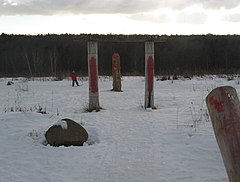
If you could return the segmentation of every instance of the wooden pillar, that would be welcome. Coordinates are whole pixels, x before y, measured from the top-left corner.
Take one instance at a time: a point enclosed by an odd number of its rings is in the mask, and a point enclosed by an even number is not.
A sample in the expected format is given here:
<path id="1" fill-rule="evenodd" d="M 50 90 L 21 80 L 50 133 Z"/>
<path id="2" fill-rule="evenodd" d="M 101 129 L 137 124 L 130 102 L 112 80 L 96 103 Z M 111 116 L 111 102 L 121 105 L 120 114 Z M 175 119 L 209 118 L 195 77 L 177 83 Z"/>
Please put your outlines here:
<path id="1" fill-rule="evenodd" d="M 96 41 L 89 41 L 88 44 L 88 67 L 89 85 L 89 111 L 93 111 L 94 110 L 98 111 L 102 108 L 100 108 L 99 99 L 98 78 L 98 46 Z"/>
<path id="2" fill-rule="evenodd" d="M 156 109 L 154 105 L 154 42 L 152 41 L 148 42 L 145 42 L 145 105 L 145 109 L 148 108 Z"/>
<path id="3" fill-rule="evenodd" d="M 224 163 L 228 176 L 230 182 L 240 182 L 240 105 L 236 90 L 233 87 L 227 86 L 217 88 L 210 92 L 208 96 L 206 97 L 206 101 L 208 109 L 211 119 L 216 138 L 218 145 L 219 146 Z"/>
<path id="4" fill-rule="evenodd" d="M 121 77 L 120 62 L 120 55 L 118 53 L 114 53 L 112 57 L 112 69 L 113 85 L 113 89 L 111 90 L 116 91 L 121 91 Z"/>

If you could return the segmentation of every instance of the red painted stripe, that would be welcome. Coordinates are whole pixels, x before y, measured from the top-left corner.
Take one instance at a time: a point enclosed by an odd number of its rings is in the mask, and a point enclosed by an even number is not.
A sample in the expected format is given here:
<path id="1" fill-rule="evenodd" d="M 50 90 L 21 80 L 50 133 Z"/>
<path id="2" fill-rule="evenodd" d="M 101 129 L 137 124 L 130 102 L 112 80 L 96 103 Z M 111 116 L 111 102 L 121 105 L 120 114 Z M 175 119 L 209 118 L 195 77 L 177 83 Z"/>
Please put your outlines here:
<path id="1" fill-rule="evenodd" d="M 153 90 L 153 83 L 154 69 L 154 61 L 152 56 L 149 56 L 148 60 L 147 61 L 147 69 L 148 83 L 148 92 L 152 92 Z"/>
<path id="2" fill-rule="evenodd" d="M 90 90 L 93 94 L 94 93 L 98 92 L 98 84 L 97 80 L 98 82 L 97 78 L 98 80 L 97 75 L 97 69 L 96 58 L 94 57 L 92 57 L 89 62 L 90 62 L 90 82 L 91 80 Z"/>

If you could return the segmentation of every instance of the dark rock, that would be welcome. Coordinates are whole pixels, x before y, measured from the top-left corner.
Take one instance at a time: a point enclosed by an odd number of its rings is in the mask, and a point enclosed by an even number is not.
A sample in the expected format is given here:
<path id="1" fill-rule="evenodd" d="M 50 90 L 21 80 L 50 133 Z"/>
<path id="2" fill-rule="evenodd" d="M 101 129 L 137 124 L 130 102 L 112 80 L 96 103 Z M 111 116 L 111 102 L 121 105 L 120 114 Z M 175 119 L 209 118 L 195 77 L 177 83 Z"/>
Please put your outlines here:
<path id="1" fill-rule="evenodd" d="M 8 81 L 7 83 L 8 87 L 9 85 L 13 85 L 15 83 L 11 81 Z"/>
<path id="2" fill-rule="evenodd" d="M 86 142 L 88 139 L 88 134 L 86 130 L 79 124 L 72 120 L 65 118 L 67 119 L 63 119 L 54 125 L 49 128 L 45 135 L 47 142 L 52 146 L 72 146 L 70 145 L 77 146 L 82 146 L 84 142 Z"/>

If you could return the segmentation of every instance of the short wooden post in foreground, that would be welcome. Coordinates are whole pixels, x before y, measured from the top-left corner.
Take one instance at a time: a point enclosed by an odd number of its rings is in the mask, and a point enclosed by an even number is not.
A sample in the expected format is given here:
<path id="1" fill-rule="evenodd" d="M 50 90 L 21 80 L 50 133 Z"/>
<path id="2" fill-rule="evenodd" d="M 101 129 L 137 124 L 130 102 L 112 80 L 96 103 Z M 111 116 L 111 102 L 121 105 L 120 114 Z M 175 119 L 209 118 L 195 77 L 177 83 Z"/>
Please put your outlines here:
<path id="1" fill-rule="evenodd" d="M 118 53 L 114 53 L 112 56 L 112 69 L 113 85 L 113 89 L 111 90 L 115 91 L 119 91 L 117 92 L 121 91 L 121 72 L 120 67 L 121 69 L 120 64 L 120 55 Z"/>
<path id="2" fill-rule="evenodd" d="M 145 109 L 148 108 L 156 109 L 154 105 L 154 42 L 150 41 L 151 42 L 145 42 L 145 105 L 144 103 Z"/>
<path id="3" fill-rule="evenodd" d="M 236 90 L 233 87 L 227 86 L 217 88 L 210 92 L 210 94 L 206 97 L 206 101 L 216 138 L 218 145 L 219 146 L 224 163 L 228 176 L 230 182 L 240 182 L 240 105 Z"/>
<path id="4" fill-rule="evenodd" d="M 89 109 L 87 110 L 91 111 L 95 110 L 98 111 L 101 109 L 99 103 L 99 99 L 98 80 L 98 49 L 97 42 L 95 41 L 89 41 L 88 44 L 88 67 L 89 85 Z"/>

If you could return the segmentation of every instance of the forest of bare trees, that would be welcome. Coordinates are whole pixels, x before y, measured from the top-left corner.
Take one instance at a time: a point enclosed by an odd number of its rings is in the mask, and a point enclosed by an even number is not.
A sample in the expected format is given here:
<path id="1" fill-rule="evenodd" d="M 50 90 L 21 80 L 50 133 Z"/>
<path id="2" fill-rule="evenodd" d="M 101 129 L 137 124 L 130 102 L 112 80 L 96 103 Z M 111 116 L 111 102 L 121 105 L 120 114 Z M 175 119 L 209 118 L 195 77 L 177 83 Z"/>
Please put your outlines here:
<path id="1" fill-rule="evenodd" d="M 72 35 L 68 34 L 56 35 L 52 34 L 46 35 L 16 35 L 0 34 L 0 76 L 55 76 L 67 74 L 73 69 L 77 71 L 82 75 L 87 75 L 87 43 L 90 39 L 98 41 L 99 75 L 111 75 L 112 53 L 119 53 L 121 58 L 121 69 L 123 75 L 144 75 L 144 41 L 151 40 L 155 42 L 155 74 L 177 74 L 190 73 L 194 74 L 203 73 L 237 73 L 240 68 L 240 36 L 236 35 L 191 35 L 187 36 L 179 35 L 163 36 L 155 35 L 96 35 L 88 34 Z"/>

